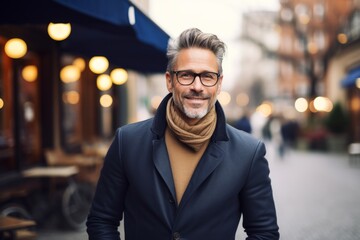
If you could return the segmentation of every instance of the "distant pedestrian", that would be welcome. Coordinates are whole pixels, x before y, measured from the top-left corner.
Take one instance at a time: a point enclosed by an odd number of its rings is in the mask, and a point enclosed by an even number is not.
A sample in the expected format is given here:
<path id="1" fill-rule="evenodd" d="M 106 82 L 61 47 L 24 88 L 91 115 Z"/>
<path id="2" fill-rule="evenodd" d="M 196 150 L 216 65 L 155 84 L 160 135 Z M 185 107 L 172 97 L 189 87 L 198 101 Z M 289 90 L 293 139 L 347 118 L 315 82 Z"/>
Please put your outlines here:
<path id="1" fill-rule="evenodd" d="M 283 117 L 278 115 L 274 116 L 273 116 L 269 124 L 269 128 L 271 137 L 271 141 L 272 143 L 276 149 L 278 154 L 282 159 L 283 157 L 286 149 L 285 148 L 284 141 L 282 133 Z"/>
<path id="2" fill-rule="evenodd" d="M 284 145 L 286 145 L 288 147 L 295 147 L 298 137 L 300 128 L 298 122 L 294 120 L 286 120 L 281 126 L 281 135 L 283 139 Z"/>
<path id="3" fill-rule="evenodd" d="M 236 129 L 242 130 L 248 133 L 251 133 L 252 131 L 252 129 L 250 121 L 247 115 L 245 113 L 242 117 L 235 122 L 234 127 L 238 128 Z"/>
<path id="4" fill-rule="evenodd" d="M 265 155 L 265 147 L 262 142 L 249 135 L 230 127 L 226 122 L 225 115 L 216 97 L 220 94 L 223 77 L 222 62 L 225 51 L 225 45 L 216 35 L 204 33 L 195 28 L 184 31 L 179 38 L 170 41 L 167 54 L 168 64 L 165 76 L 167 87 L 170 93 L 164 98 L 153 118 L 137 123 L 127 125 L 118 129 L 106 156 L 87 224 L 87 230 L 90 240 L 119 239 L 118 226 L 124 215 L 125 240 L 167 240 L 171 239 L 206 240 L 234 239 L 241 216 L 244 229 L 250 239 L 274 240 L 279 239 L 279 235 L 268 165 Z"/>

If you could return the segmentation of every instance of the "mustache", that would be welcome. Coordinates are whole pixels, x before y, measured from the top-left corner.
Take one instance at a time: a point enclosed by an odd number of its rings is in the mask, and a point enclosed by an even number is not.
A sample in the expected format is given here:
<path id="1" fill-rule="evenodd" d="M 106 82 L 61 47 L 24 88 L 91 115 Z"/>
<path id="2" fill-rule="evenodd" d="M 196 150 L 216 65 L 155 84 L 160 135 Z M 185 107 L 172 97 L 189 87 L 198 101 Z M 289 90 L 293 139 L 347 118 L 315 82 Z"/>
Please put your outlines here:
<path id="1" fill-rule="evenodd" d="M 183 96 L 183 97 L 188 98 L 202 98 L 204 99 L 209 98 L 209 95 L 197 92 L 191 92 L 189 93 L 188 93 L 184 95 Z"/>

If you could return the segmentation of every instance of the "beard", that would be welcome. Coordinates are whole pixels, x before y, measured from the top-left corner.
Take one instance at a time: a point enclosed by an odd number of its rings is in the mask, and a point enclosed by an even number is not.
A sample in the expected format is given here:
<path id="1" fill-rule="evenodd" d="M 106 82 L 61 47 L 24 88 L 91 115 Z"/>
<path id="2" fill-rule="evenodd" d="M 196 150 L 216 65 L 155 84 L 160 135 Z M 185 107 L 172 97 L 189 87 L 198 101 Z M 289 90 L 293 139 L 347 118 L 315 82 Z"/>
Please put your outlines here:
<path id="1" fill-rule="evenodd" d="M 195 109 L 186 107 L 188 106 L 183 106 L 183 108 L 182 110 L 185 115 L 190 118 L 196 119 L 200 119 L 204 117 L 209 111 L 209 109 L 204 107 L 203 108 Z"/>
<path id="2" fill-rule="evenodd" d="M 184 98 L 200 98 L 207 99 L 208 103 L 207 105 L 201 106 L 199 108 L 193 107 L 188 107 L 190 106 L 184 104 L 180 101 L 179 100 L 178 102 L 176 98 L 174 98 L 174 103 L 177 108 L 187 117 L 191 119 L 200 119 L 204 117 L 210 110 L 214 104 L 214 102 L 211 102 L 211 96 L 203 95 L 201 93 L 191 92 L 181 97 Z"/>

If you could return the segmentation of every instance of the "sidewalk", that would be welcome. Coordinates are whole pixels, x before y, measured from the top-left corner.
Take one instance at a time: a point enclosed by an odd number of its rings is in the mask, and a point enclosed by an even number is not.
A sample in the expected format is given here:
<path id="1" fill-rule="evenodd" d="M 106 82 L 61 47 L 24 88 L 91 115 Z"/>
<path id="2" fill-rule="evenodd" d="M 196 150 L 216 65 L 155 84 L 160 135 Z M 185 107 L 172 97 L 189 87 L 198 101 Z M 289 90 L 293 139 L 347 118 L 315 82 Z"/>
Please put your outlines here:
<path id="1" fill-rule="evenodd" d="M 349 164 L 349 160 L 346 154 L 315 152 L 289 151 L 285 154 L 284 158 L 279 159 L 270 145 L 268 158 L 271 170 L 271 175 L 278 216 L 281 235 L 281 239 L 290 240 L 360 240 L 360 168 Z"/>
<path id="2" fill-rule="evenodd" d="M 268 152 L 267 157 L 271 171 L 270 175 L 272 182 L 281 236 L 282 240 L 356 240 L 360 239 L 360 167 L 350 166 L 348 158 L 345 154 L 326 153 L 321 152 L 287 151 L 283 158 L 279 158 L 271 144 L 267 143 Z M 79 232 L 69 232 L 61 230 L 53 231 L 49 230 L 39 232 L 39 240 L 81 240 L 88 239 L 85 231 Z M 239 228 L 237 235 L 236 240 L 245 239 L 245 235 L 242 231 L 241 222 Z"/>

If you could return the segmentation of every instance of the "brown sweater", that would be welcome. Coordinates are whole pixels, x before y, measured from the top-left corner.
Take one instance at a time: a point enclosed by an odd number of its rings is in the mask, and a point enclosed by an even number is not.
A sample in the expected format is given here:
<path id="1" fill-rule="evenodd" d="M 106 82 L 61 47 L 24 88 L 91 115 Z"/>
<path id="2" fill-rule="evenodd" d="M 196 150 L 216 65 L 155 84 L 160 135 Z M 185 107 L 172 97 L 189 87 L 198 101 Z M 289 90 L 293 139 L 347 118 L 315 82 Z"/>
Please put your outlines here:
<path id="1" fill-rule="evenodd" d="M 206 148 L 208 146 L 209 140 L 207 140 L 206 144 L 202 145 L 199 151 L 195 151 L 190 148 L 176 138 L 173 132 L 167 127 L 165 134 L 165 140 L 170 161 L 176 193 L 177 203 L 179 204 L 186 189 L 194 171 Z"/>

